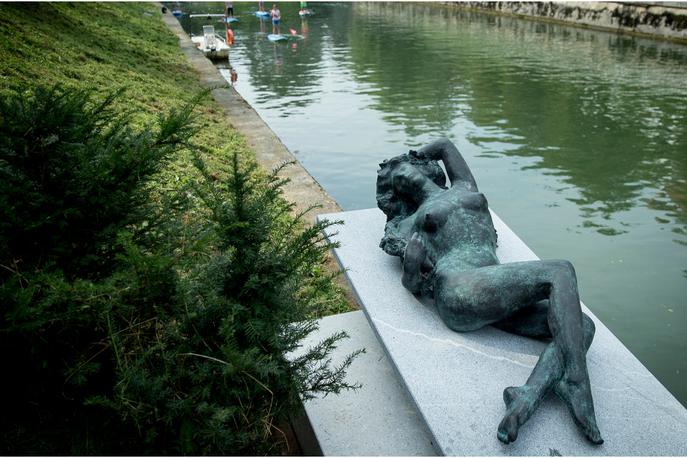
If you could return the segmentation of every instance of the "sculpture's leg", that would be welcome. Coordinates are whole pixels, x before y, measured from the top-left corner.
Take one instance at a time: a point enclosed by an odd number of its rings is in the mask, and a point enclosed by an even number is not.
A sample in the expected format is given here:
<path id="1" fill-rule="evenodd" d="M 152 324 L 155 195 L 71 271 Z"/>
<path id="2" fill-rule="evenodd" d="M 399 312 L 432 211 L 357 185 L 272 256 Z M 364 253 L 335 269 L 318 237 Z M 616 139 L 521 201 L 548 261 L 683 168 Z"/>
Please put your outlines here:
<path id="1" fill-rule="evenodd" d="M 556 342 L 552 341 L 542 353 L 534 369 L 525 384 L 520 387 L 509 387 L 504 390 L 503 396 L 507 407 L 507 411 L 498 428 L 498 439 L 507 444 L 516 440 L 519 429 L 531 416 L 552 387 L 558 393 L 556 386 L 561 380 L 564 374 L 564 368 Z M 508 324 L 509 331 L 517 334 L 537 337 L 541 336 L 541 330 L 536 330 L 536 335 L 532 335 L 532 331 L 538 327 L 542 321 L 541 310 L 533 311 L 532 320 L 536 326 L 526 323 L 520 323 L 516 326 Z M 593 321 L 587 316 L 583 314 L 583 324 L 585 336 L 585 351 L 591 344 L 595 330 Z M 545 310 L 543 314 L 549 314 Z M 593 441 L 598 442 L 599 438 Z"/>
<path id="2" fill-rule="evenodd" d="M 557 393 L 566 401 L 575 419 L 589 439 L 596 444 L 602 441 L 596 423 L 585 357 L 586 352 L 585 335 L 574 269 L 568 261 L 531 261 L 490 266 L 468 271 L 454 271 L 448 266 L 437 266 L 434 289 L 437 310 L 446 324 L 455 331 L 470 331 L 505 319 L 536 301 L 549 299 L 548 324 L 555 343 L 549 351 L 559 358 L 550 357 L 550 361 L 560 361 L 563 374 L 556 388 Z M 534 375 L 548 377 L 551 372 L 542 370 Z"/>

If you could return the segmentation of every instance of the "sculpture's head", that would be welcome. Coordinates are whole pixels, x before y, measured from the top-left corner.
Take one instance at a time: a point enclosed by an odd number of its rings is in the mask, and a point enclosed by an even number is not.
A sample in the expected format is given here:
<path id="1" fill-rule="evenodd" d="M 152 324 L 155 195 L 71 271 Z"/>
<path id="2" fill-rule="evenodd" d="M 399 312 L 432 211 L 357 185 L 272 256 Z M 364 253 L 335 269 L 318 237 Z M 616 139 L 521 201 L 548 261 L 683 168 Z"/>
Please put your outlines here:
<path id="1" fill-rule="evenodd" d="M 387 221 L 399 216 L 406 217 L 414 213 L 422 202 L 424 196 L 422 190 L 429 181 L 440 187 L 445 189 L 446 177 L 443 170 L 439 165 L 437 161 L 417 156 L 413 150 L 410 153 L 394 157 L 381 163 L 377 178 L 376 193 L 378 207 L 387 215 Z"/>

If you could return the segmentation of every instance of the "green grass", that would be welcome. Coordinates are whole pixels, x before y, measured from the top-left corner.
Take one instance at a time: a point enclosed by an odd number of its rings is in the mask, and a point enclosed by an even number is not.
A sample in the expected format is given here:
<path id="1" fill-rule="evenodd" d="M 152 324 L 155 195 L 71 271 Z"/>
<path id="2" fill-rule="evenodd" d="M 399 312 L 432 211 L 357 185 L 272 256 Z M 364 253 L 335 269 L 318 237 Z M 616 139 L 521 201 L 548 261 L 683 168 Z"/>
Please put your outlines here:
<path id="1" fill-rule="evenodd" d="M 0 3 L 0 97 L 9 90 L 25 91 L 30 86 L 59 84 L 68 87 L 93 89 L 104 96 L 124 87 L 125 95 L 115 101 L 114 109 L 131 110 L 138 125 L 150 124 L 159 114 L 189 102 L 205 90 L 198 75 L 181 50 L 177 38 L 162 21 L 160 9 L 152 3 Z M 232 153 L 237 152 L 242 162 L 254 162 L 255 157 L 243 138 L 231 125 L 222 109 L 206 91 L 195 111 L 200 128 L 192 141 L 203 149 L 202 157 L 217 178 L 226 178 Z M 192 152 L 183 149 L 153 182 L 152 198 L 157 200 L 162 195 L 179 189 L 188 182 L 199 178 L 198 171 L 192 166 Z M 344 309 L 335 305 L 322 310 L 317 314 L 323 316 L 348 311 L 354 307 L 350 304 Z M 208 217 L 201 208 L 190 212 L 186 217 Z M 187 247 L 179 247 L 179 256 L 184 257 Z"/>
<path id="2" fill-rule="evenodd" d="M 60 84 L 66 87 L 92 88 L 104 94 L 119 88 L 125 88 L 125 96 L 119 101 L 121 109 L 133 110 L 140 124 L 153 119 L 160 112 L 187 102 L 203 90 L 197 74 L 180 49 L 177 38 L 161 20 L 161 11 L 153 3 L 0 3 L 0 95 L 10 89 L 23 90 L 30 86 Z M 201 129 L 195 137 L 195 143 L 207 148 L 209 153 L 206 158 L 210 163 L 227 163 L 228 151 L 237 151 L 244 160 L 254 156 L 241 136 L 232 128 L 222 110 L 209 95 L 205 95 L 197 109 Z M 174 174 L 180 182 L 194 172 L 188 155 L 181 154 L 168 172 Z"/>

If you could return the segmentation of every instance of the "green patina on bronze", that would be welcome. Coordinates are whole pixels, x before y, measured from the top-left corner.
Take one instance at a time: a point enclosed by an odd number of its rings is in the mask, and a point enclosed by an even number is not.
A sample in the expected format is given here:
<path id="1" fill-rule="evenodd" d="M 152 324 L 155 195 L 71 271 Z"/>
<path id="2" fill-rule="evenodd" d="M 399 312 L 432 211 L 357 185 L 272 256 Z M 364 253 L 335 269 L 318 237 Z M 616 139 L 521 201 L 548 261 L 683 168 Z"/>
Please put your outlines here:
<path id="1" fill-rule="evenodd" d="M 403 265 L 402 284 L 412 293 L 433 299 L 439 314 L 448 327 L 457 332 L 467 332 L 489 325 L 520 335 L 550 340 L 524 386 L 505 388 L 503 395 L 506 406 L 506 413 L 498 428 L 497 437 L 504 443 L 515 442 L 520 427 L 528 420 L 548 393 L 553 391 L 566 403 L 575 421 L 589 440 L 597 445 L 603 443 L 596 421 L 586 361 L 586 352 L 594 336 L 594 323 L 581 310 L 574 267 L 567 261 L 534 261 L 500 264 L 496 254 L 497 238 L 485 196 L 479 192 L 473 176 L 456 147 L 447 139 L 440 139 L 419 150 L 384 161 L 377 175 L 377 205 L 388 217 L 380 247 L 389 254 L 400 257 Z M 437 161 L 443 161 L 451 186 L 446 187 L 446 176 Z"/>

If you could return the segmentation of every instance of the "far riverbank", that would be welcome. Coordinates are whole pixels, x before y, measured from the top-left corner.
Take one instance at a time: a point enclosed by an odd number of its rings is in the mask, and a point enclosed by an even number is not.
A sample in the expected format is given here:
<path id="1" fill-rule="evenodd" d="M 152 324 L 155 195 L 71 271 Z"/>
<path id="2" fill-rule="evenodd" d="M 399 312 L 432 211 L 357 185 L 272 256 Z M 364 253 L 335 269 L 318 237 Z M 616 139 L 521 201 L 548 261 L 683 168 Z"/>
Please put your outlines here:
<path id="1" fill-rule="evenodd" d="M 490 2 L 467 1 L 469 2 L 444 2 L 457 8 L 511 16 L 527 19 L 539 20 L 570 25 L 671 41 L 687 44 L 687 3 L 679 2 L 561 2 Z"/>

